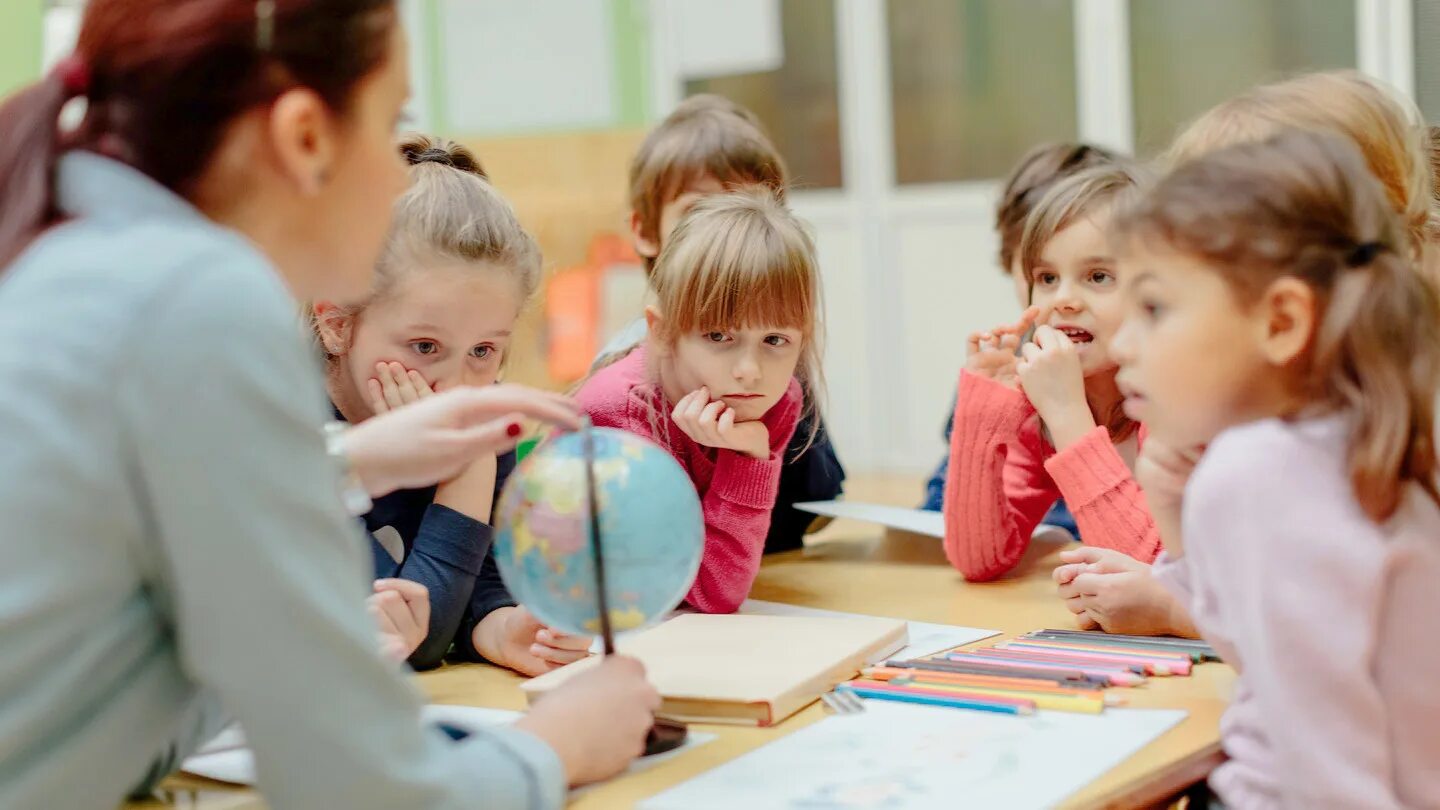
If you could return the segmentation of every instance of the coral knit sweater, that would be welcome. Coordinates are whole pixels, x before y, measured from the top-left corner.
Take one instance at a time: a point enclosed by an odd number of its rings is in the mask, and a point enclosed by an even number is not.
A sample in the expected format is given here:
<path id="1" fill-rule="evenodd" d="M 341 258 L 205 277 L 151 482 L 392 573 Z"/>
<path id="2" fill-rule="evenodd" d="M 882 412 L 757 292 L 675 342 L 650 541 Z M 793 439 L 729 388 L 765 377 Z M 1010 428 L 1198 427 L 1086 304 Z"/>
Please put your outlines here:
<path id="1" fill-rule="evenodd" d="M 1162 550 L 1160 538 L 1140 488 L 1102 425 L 1065 450 L 1057 452 L 1044 440 L 1035 410 L 1023 393 L 987 378 L 961 372 L 950 452 L 950 471 L 944 499 L 945 548 L 948 559 L 969 581 L 986 581 L 1000 576 L 1017 566 L 1037 525 L 1058 498 L 1065 499 L 1087 544 L 1117 550 L 1143 562 L 1152 562 Z"/>
<path id="2" fill-rule="evenodd" d="M 793 435 L 803 407 L 799 383 L 794 380 L 776 405 L 761 420 L 769 428 L 771 453 L 767 459 L 757 459 L 741 453 L 699 445 L 678 428 L 670 415 L 673 408 L 647 368 L 645 348 L 638 348 L 621 360 L 597 372 L 583 386 L 576 397 L 595 425 L 626 430 L 656 442 L 669 451 L 687 472 L 700 495 L 705 525 L 705 539 L 701 567 L 686 599 L 691 606 L 705 613 L 732 613 L 745 600 L 759 569 L 779 484 L 785 448 Z"/>

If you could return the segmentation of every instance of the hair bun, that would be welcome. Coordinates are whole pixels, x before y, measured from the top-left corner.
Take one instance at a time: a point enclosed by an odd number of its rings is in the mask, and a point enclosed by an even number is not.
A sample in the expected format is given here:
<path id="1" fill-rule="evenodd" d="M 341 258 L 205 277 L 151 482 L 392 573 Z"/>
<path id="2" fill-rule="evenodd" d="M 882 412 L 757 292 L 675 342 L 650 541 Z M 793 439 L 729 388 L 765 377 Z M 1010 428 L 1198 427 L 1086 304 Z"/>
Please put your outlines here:
<path id="1" fill-rule="evenodd" d="M 487 179 L 487 174 L 474 154 L 467 148 L 453 141 L 419 134 L 404 137 L 399 145 L 399 149 L 409 165 L 416 166 L 427 163 L 438 164 Z"/>

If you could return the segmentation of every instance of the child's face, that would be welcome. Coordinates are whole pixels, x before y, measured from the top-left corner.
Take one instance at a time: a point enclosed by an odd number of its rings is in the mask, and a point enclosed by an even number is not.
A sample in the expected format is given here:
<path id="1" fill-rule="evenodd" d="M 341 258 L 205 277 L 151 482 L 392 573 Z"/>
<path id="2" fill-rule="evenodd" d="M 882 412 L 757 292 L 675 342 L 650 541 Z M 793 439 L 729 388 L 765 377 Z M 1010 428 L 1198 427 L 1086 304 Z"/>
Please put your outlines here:
<path id="1" fill-rule="evenodd" d="M 670 200 L 661 208 L 656 239 L 652 241 L 641 236 L 639 219 L 632 214 L 632 232 L 637 252 L 644 256 L 652 259 L 657 257 L 667 243 L 677 224 L 697 201 L 711 195 L 725 193 L 727 189 L 719 180 L 707 174 L 692 180 L 680 189 L 678 194 Z"/>
<path id="2" fill-rule="evenodd" d="M 1105 230 L 1109 222 L 1109 212 L 1097 215 L 1082 217 L 1058 232 L 1047 243 L 1033 272 L 1033 289 L 1028 293 L 1032 303 L 1049 311 L 1048 324 L 1067 334 L 1076 347 L 1085 377 L 1109 370 L 1115 366 L 1108 347 L 1124 315 L 1123 300 L 1119 287 L 1115 260 Z"/>
<path id="3" fill-rule="evenodd" d="M 672 362 L 667 365 L 675 379 L 664 381 L 671 393 L 687 394 L 703 387 L 708 388 L 711 401 L 722 401 L 736 412 L 736 421 L 753 421 L 761 419 L 782 397 L 794 376 L 802 351 L 803 336 L 800 330 L 789 328 L 753 328 L 732 331 L 689 334 L 680 337 L 673 349 Z"/>
<path id="4" fill-rule="evenodd" d="M 1203 262 L 1171 251 L 1134 245 L 1125 258 L 1129 276 L 1125 291 L 1128 315 L 1114 341 L 1114 354 L 1121 367 L 1116 379 L 1125 397 L 1125 411 L 1130 418 L 1145 423 L 1150 434 L 1175 447 L 1192 447 L 1206 444 L 1225 428 L 1262 416 L 1256 405 L 1271 398 L 1269 389 L 1277 385 L 1278 371 L 1268 363 L 1259 338 L 1263 325 L 1257 314 L 1242 306 L 1221 274 Z"/>
<path id="5" fill-rule="evenodd" d="M 351 383 L 362 393 L 368 380 L 375 377 L 377 362 L 395 362 L 420 373 L 436 392 L 460 386 L 483 386 L 496 383 L 522 302 L 518 284 L 505 268 L 479 268 L 462 264 L 417 268 L 408 272 L 387 295 L 360 313 L 353 324 L 349 349 L 342 358 Z"/>

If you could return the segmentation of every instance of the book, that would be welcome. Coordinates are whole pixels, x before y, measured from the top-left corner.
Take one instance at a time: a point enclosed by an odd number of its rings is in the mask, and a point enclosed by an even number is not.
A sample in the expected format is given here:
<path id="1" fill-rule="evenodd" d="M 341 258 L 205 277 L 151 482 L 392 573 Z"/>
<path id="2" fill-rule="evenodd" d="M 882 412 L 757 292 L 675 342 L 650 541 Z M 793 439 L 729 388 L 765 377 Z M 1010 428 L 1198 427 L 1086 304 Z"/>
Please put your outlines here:
<path id="1" fill-rule="evenodd" d="M 663 699 L 661 716 L 691 722 L 768 726 L 779 723 L 812 703 L 835 686 L 857 675 L 862 668 L 884 659 L 906 646 L 909 638 L 905 621 L 866 617 L 841 618 L 798 616 L 682 614 L 651 629 L 619 638 L 619 653 L 640 659 Z M 529 681 L 520 687 L 532 704 L 574 676 L 600 663 L 594 656 Z"/>

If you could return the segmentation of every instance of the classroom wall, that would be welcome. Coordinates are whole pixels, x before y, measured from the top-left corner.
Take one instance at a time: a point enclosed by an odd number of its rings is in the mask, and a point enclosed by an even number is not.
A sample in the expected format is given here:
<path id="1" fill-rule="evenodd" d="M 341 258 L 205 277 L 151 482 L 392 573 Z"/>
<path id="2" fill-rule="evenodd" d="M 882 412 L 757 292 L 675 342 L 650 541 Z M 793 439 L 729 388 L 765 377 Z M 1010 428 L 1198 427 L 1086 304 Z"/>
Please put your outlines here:
<path id="1" fill-rule="evenodd" d="M 43 0 L 6 0 L 0 7 L 0 98 L 33 81 L 40 75 L 44 5 Z"/>

